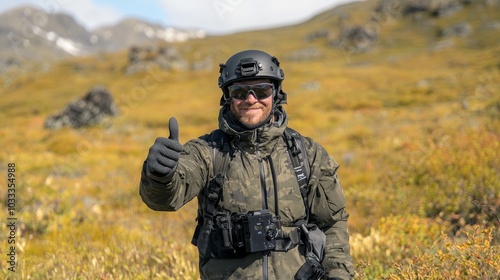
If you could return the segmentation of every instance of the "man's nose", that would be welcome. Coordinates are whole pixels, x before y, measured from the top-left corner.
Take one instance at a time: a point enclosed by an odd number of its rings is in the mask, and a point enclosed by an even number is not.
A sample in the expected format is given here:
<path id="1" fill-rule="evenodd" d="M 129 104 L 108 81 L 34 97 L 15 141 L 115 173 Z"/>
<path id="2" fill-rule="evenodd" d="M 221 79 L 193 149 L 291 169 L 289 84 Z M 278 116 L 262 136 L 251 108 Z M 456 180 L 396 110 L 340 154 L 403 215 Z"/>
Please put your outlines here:
<path id="1" fill-rule="evenodd" d="M 258 100 L 254 91 L 253 90 L 249 90 L 247 94 L 246 102 L 247 100 L 247 102 L 251 102 L 253 103 L 257 101 Z"/>

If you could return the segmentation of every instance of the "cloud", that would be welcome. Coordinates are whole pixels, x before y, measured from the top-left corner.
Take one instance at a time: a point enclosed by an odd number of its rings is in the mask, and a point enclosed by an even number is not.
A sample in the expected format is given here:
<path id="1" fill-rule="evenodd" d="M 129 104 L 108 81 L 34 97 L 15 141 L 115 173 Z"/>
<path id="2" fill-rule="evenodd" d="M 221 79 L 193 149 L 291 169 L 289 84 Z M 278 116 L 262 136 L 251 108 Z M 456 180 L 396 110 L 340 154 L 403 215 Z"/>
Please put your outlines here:
<path id="1" fill-rule="evenodd" d="M 180 1 L 176 0 L 157 0 L 165 10 L 167 24 L 174 26 L 188 26 L 202 28 L 212 33 L 227 33 L 231 32 L 287 25 L 301 22 L 326 9 L 331 8 L 341 3 L 352 2 L 352 0 L 312 0 L 308 1 L 300 0 L 246 0 L 207 0 L 203 1 L 187 0 Z"/>
<path id="2" fill-rule="evenodd" d="M 119 1 L 115 0 L 18 0 L 14 1 L 0 1 L 0 12 L 25 4 L 30 4 L 50 13 L 67 13 L 75 17 L 78 22 L 90 30 L 103 25 L 111 25 L 126 17 L 130 16 L 161 23 L 166 26 L 182 28 L 201 28 L 212 34 L 222 34 L 294 24 L 307 20 L 318 13 L 342 3 L 350 2 L 354 0 L 221 0 L 152 0 L 148 1 L 130 0 Z"/>
<path id="3" fill-rule="evenodd" d="M 125 16 L 121 14 L 115 9 L 112 6 L 103 4 L 97 4 L 91 0 L 45 0 L 44 3 L 53 2 L 59 5 L 54 8 L 59 9 L 63 12 L 67 12 L 73 15 L 76 19 L 79 22 L 89 29 L 92 29 L 99 26 L 113 24 Z"/>

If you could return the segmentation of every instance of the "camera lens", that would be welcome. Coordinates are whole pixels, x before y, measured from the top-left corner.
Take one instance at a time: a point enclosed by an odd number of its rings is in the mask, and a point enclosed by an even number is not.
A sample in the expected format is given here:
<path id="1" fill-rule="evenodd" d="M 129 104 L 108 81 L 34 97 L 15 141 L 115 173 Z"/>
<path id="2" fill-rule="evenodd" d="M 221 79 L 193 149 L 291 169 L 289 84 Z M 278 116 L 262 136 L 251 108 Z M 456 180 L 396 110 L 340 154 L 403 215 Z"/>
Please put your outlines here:
<path id="1" fill-rule="evenodd" d="M 278 232 L 276 228 L 271 228 L 266 231 L 266 237 L 268 240 L 272 240 L 276 238 Z"/>

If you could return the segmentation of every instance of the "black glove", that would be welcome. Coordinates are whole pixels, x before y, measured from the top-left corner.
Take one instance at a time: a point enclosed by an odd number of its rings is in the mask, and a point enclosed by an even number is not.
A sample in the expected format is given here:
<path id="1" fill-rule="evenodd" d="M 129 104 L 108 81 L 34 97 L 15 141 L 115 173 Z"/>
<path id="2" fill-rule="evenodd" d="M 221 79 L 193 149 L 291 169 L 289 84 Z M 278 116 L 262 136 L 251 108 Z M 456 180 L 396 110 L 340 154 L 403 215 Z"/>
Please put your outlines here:
<path id="1" fill-rule="evenodd" d="M 149 172 L 153 175 L 159 177 L 165 177 L 175 170 L 178 161 L 180 157 L 180 153 L 183 149 L 182 145 L 179 141 L 179 127 L 176 118 L 172 117 L 169 121 L 169 130 L 170 134 L 169 138 L 158 137 L 150 148 L 146 161 Z"/>

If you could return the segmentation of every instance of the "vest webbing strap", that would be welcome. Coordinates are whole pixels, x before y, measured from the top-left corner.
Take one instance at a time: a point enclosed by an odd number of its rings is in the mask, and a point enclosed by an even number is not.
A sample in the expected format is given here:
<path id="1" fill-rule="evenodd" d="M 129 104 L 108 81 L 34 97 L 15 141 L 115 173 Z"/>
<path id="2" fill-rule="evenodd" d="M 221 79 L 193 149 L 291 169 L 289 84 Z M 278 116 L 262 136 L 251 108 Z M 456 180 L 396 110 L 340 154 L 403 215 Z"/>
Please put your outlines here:
<path id="1" fill-rule="evenodd" d="M 292 129 L 287 127 L 284 132 L 284 136 L 293 166 L 297 179 L 299 186 L 300 191 L 303 201 L 306 213 L 306 224 L 309 220 L 310 210 L 308 204 L 307 192 L 307 188 L 309 181 L 310 171 L 310 167 L 308 158 L 304 144 L 302 136 L 296 131 Z"/>

